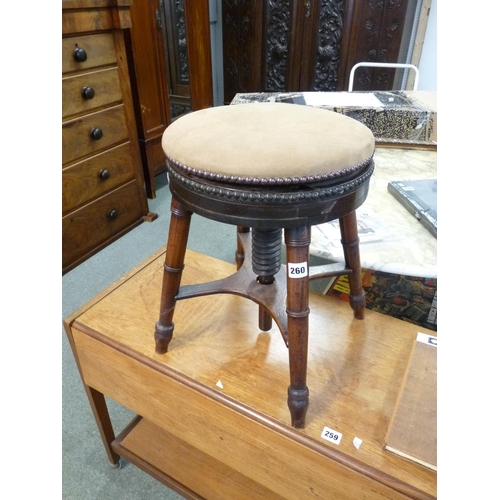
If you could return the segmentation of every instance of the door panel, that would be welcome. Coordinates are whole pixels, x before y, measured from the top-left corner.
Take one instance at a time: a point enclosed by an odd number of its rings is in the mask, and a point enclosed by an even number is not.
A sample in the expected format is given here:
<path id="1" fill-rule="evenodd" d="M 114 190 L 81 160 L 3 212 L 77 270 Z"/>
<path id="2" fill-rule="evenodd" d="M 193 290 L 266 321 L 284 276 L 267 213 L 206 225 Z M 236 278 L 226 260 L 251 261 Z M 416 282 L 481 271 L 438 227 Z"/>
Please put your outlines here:
<path id="1" fill-rule="evenodd" d="M 222 0 L 224 50 L 224 101 L 229 104 L 236 93 L 255 92 L 282 92 L 347 90 L 350 70 L 355 63 L 363 61 L 398 62 L 400 47 L 408 1 L 383 0 L 379 1 L 330 0 Z M 363 90 L 371 86 L 370 90 L 391 90 L 394 76 L 393 70 L 370 69 L 360 75 L 356 90 Z"/>

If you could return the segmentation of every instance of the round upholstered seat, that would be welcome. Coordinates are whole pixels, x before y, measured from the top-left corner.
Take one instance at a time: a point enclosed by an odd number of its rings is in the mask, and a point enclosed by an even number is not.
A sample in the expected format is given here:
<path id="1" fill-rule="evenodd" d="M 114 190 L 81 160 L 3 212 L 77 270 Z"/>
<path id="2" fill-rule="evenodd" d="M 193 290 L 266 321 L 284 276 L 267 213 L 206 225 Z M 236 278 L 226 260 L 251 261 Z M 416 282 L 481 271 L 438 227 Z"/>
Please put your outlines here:
<path id="1" fill-rule="evenodd" d="M 195 175 L 225 182 L 251 184 L 288 182 L 294 184 L 342 177 L 364 168 L 374 153 L 374 139 L 370 130 L 360 122 L 335 112 L 304 106 L 280 103 L 260 103 L 234 106 L 225 106 L 201 110 L 182 117 L 169 126 L 164 133 L 162 145 L 169 161 L 182 170 Z"/>
<path id="2" fill-rule="evenodd" d="M 373 170 L 374 137 L 370 130 L 360 122 L 335 112 L 306 106 L 280 103 L 261 103 L 210 108 L 194 112 L 178 119 L 167 128 L 163 135 L 162 144 L 167 160 L 171 192 L 187 209 L 211 219 L 236 225 L 262 228 L 310 226 L 330 221 L 358 208 L 367 196 L 369 179 Z"/>

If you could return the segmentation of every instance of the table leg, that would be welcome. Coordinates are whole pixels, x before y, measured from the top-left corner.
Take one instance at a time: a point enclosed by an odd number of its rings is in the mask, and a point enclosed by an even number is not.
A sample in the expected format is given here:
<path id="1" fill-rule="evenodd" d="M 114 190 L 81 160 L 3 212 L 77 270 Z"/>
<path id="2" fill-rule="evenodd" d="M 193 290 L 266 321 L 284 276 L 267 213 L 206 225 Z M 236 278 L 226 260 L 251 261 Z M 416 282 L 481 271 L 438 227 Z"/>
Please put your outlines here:
<path id="1" fill-rule="evenodd" d="M 115 438 L 107 406 L 104 395 L 96 390 L 84 384 L 84 387 L 99 431 L 110 463 L 113 467 L 118 468 L 119 464 L 120 456 L 112 449 L 111 444 Z"/>

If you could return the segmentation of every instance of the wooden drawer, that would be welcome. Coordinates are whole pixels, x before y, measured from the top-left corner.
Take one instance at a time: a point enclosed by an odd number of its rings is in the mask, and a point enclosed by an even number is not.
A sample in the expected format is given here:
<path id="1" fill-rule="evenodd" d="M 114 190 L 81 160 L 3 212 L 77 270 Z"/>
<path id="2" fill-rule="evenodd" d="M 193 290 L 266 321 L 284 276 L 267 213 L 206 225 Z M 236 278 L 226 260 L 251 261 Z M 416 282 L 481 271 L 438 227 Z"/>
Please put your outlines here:
<path id="1" fill-rule="evenodd" d="M 117 60 L 114 43 L 113 33 L 98 34 L 68 38 L 63 38 L 62 43 L 62 74 L 71 72 L 82 71 L 106 65 L 116 64 Z M 75 59 L 74 52 L 76 48 L 84 50 L 87 56 L 85 61 L 80 62 Z"/>
<path id="2" fill-rule="evenodd" d="M 142 214 L 141 193 L 135 181 L 131 182 L 63 217 L 62 222 L 62 250 L 63 270 L 91 252 L 98 251 L 101 244 L 108 243 L 111 238 L 141 220 Z M 113 210 L 115 215 L 111 214 Z"/>
<path id="3" fill-rule="evenodd" d="M 122 95 L 118 70 L 117 68 L 108 69 L 62 79 L 62 116 L 63 120 L 71 116 L 90 112 L 96 109 L 107 105 L 118 104 L 122 99 Z M 84 95 L 84 89 L 87 89 Z"/>
<path id="4" fill-rule="evenodd" d="M 90 114 L 80 118 L 63 123 L 62 130 L 62 157 L 63 165 L 98 152 L 125 141 L 128 139 L 128 133 L 123 104 L 108 109 Z M 91 137 L 91 131 L 96 128 L 102 130 L 102 137 L 96 140 Z"/>
<path id="5" fill-rule="evenodd" d="M 133 179 L 135 174 L 129 142 L 73 165 L 62 172 L 62 203 L 63 215 L 103 195 L 107 192 Z"/>

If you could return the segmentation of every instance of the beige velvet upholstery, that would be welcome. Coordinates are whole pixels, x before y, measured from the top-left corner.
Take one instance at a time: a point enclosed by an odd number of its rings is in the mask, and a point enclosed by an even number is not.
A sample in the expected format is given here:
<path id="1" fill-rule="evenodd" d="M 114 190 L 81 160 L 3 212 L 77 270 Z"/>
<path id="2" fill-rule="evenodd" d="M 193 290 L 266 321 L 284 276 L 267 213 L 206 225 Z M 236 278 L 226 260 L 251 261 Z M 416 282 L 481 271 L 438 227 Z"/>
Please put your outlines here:
<path id="1" fill-rule="evenodd" d="M 241 178 L 272 179 L 315 177 L 333 173 L 341 173 L 368 161 L 374 153 L 374 136 L 366 126 L 355 120 L 335 112 L 301 105 L 278 103 L 252 103 L 239 105 L 215 107 L 193 112 L 178 119 L 167 128 L 163 136 L 162 145 L 168 159 L 181 166 L 196 170 L 203 175 L 216 174 Z"/>

